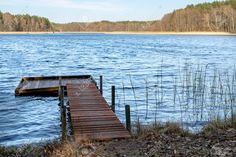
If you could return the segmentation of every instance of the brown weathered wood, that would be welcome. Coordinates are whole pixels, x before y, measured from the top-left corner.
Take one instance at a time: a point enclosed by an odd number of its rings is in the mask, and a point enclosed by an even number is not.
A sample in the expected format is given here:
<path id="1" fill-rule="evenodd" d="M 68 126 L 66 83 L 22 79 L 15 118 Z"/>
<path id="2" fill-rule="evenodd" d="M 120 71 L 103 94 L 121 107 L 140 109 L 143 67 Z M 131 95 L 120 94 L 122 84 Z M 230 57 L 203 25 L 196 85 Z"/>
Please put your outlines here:
<path id="1" fill-rule="evenodd" d="M 112 86 L 111 90 L 112 88 L 111 93 L 111 99 L 112 97 L 111 101 L 112 105 L 111 103 L 111 109 L 115 114 L 115 86 Z"/>
<path id="2" fill-rule="evenodd" d="M 114 112 L 112 112 L 107 103 L 100 93 L 99 89 L 97 89 L 96 85 L 92 83 L 88 85 L 72 84 L 68 84 L 67 87 L 68 99 L 71 110 L 70 109 L 71 115 L 71 120 L 73 128 L 73 132 L 76 140 L 107 140 L 117 138 L 126 138 L 130 137 L 130 135 L 123 125 L 116 116 Z"/>
<path id="3" fill-rule="evenodd" d="M 125 110 L 126 124 L 126 128 L 130 133 L 131 131 L 131 121 L 130 110 L 130 106 L 128 105 L 125 106 Z"/>
<path id="4" fill-rule="evenodd" d="M 81 133 L 77 135 L 80 136 L 80 140 L 86 140 L 93 139 L 102 140 L 100 139 L 105 140 L 110 140 L 116 138 L 128 138 L 131 136 L 128 134 L 126 134 L 126 131 L 116 131 L 112 132 L 108 132 L 92 133 L 93 134 L 89 133 Z"/>
<path id="5" fill-rule="evenodd" d="M 61 76 L 61 80 L 59 84 L 59 76 L 47 77 L 26 77 L 22 79 L 20 83 L 17 87 L 15 91 L 16 95 L 21 96 L 35 95 L 50 96 L 58 96 L 58 90 L 60 85 L 62 88 L 66 87 L 65 93 L 68 97 L 70 108 L 70 121 L 75 139 L 79 141 L 84 140 L 110 140 L 116 138 L 129 138 L 130 136 L 129 132 L 125 128 L 122 124 L 117 117 L 114 112 L 112 112 L 108 104 L 102 95 L 100 90 L 97 88 L 97 84 L 91 76 L 87 75 L 88 76 Z"/>
<path id="6" fill-rule="evenodd" d="M 103 76 L 100 76 L 100 82 L 99 80 L 100 86 L 100 92 L 102 96 L 103 94 Z"/>
<path id="7" fill-rule="evenodd" d="M 83 75 L 81 76 L 60 76 L 42 77 L 24 77 L 19 84 L 15 90 L 15 94 L 18 96 L 28 96 L 32 95 L 32 96 L 36 95 L 49 96 L 58 96 L 59 78 L 60 77 L 61 77 L 62 81 L 61 84 L 62 86 L 66 86 L 68 84 L 86 84 L 91 83 L 96 84 L 92 76 L 88 75 Z"/>

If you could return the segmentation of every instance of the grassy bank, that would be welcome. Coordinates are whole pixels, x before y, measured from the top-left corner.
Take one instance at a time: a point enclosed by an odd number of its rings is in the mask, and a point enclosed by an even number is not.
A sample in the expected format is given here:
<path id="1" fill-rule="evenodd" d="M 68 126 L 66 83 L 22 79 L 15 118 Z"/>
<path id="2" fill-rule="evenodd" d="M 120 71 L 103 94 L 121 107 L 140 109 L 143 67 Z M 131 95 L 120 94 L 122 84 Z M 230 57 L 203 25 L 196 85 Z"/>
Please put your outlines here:
<path id="1" fill-rule="evenodd" d="M 235 150 L 236 144 L 235 142 L 236 138 L 235 136 L 236 130 L 235 126 L 230 125 L 220 122 L 215 122 L 210 124 L 201 132 L 197 134 L 193 134 L 181 129 L 177 124 L 168 123 L 165 125 L 155 125 L 151 127 L 142 130 L 141 134 L 139 134 L 133 138 L 128 140 L 120 141 L 113 141 L 105 144 L 99 147 L 96 151 L 100 156 L 108 156 L 112 157 L 119 156 L 127 156 L 131 157 L 138 156 L 150 157 L 169 156 L 187 156 L 200 156 L 198 157 L 207 156 L 232 156 L 236 155 L 236 151 Z"/>
<path id="2" fill-rule="evenodd" d="M 58 141 L 50 142 L 46 144 L 36 145 L 28 145 L 17 148 L 12 148 L 0 147 L 0 157 L 12 157 L 18 156 L 29 157 L 33 156 L 36 157 L 42 156 L 57 157 L 77 157 L 81 156 L 100 157 L 111 157 L 124 156 L 128 157 L 137 156 L 208 156 L 232 156 L 236 155 L 236 124 L 229 121 L 215 121 L 208 124 L 200 133 L 194 134 L 184 130 L 176 124 L 172 123 L 160 124 L 141 128 L 138 132 L 134 133 L 131 139 L 121 140 L 115 140 L 107 142 L 87 142 L 82 144 L 78 144 L 71 142 L 66 144 L 62 144 Z"/>
<path id="3" fill-rule="evenodd" d="M 44 157 L 51 156 L 53 152 L 61 147 L 61 144 L 59 140 L 54 140 L 56 141 L 45 142 L 47 143 L 35 144 L 31 144 L 25 145 L 18 147 L 8 147 L 0 146 L 0 157 L 41 157 L 46 156 Z"/>

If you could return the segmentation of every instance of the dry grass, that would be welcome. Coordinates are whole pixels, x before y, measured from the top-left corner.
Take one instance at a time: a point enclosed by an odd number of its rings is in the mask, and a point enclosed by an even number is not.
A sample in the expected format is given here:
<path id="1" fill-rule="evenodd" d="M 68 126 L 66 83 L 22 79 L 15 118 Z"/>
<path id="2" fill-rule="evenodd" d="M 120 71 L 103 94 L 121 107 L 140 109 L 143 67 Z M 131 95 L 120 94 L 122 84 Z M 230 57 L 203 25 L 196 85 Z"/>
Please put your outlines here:
<path id="1" fill-rule="evenodd" d="M 54 151 L 51 156 L 54 157 L 73 157 L 86 156 L 90 154 L 91 154 L 92 151 L 94 151 L 94 148 L 92 143 L 77 144 L 72 142 L 73 143 L 69 143 L 62 145 L 61 146 L 59 149 L 54 150 Z"/>
<path id="2" fill-rule="evenodd" d="M 211 157 L 220 156 L 234 156 L 236 153 L 235 149 L 236 145 L 235 141 L 236 139 L 235 132 L 236 134 L 236 129 L 232 128 L 228 128 L 224 131 L 217 129 L 213 131 L 209 131 L 209 134 L 205 134 L 202 132 L 197 134 L 193 134 L 189 132 L 182 129 L 178 124 L 172 123 L 167 123 L 165 124 L 157 124 L 150 126 L 145 127 L 141 127 L 139 134 L 135 134 L 133 138 L 125 140 L 117 141 L 112 141 L 99 146 L 98 147 L 95 152 L 104 157 L 114 157 L 121 156 L 134 157 L 138 156 L 142 157 L 151 156 L 155 157 L 156 156 L 194 156 L 198 157 L 205 156 L 213 156 Z"/>
<path id="3" fill-rule="evenodd" d="M 53 141 L 51 141 L 46 143 L 38 144 L 31 144 L 25 145 L 18 147 L 8 147 L 0 146 L 0 157 L 34 157 L 38 157 L 51 156 L 52 153 L 60 147 L 60 142 L 57 140 Z"/>
<path id="4" fill-rule="evenodd" d="M 12 156 L 16 157 L 20 156 L 25 157 L 40 157 L 44 156 L 49 157 L 78 157 L 82 156 L 97 157 L 102 156 L 97 154 L 102 152 L 99 149 L 104 151 L 101 153 L 105 153 L 106 149 L 113 149 L 113 145 L 116 145 L 120 143 L 120 147 L 123 149 L 124 145 L 127 144 L 132 143 L 134 147 L 138 147 L 134 144 L 146 143 L 145 142 L 149 141 L 149 137 L 159 137 L 153 139 L 154 144 L 156 140 L 161 140 L 158 142 L 164 142 L 168 137 L 168 141 L 173 141 L 177 142 L 175 138 L 181 138 L 183 144 L 185 139 L 189 139 L 191 141 L 195 141 L 202 138 L 207 139 L 214 140 L 214 138 L 223 135 L 230 137 L 233 131 L 229 130 L 236 130 L 236 124 L 232 123 L 231 119 L 227 120 L 217 120 L 210 122 L 199 134 L 194 134 L 181 128 L 180 124 L 174 123 L 169 122 L 164 124 L 159 123 L 155 123 L 149 126 L 143 126 L 139 123 L 137 125 L 138 129 L 134 129 L 133 137 L 131 139 L 118 141 L 111 141 L 112 148 L 108 147 L 110 142 L 89 142 L 81 143 L 69 142 L 62 144 L 60 140 L 53 141 L 42 144 L 29 145 L 25 145 L 20 147 L 4 147 L 0 146 L 0 157 L 12 157 Z M 213 139 L 211 136 L 215 135 Z M 236 119 L 233 121 L 236 122 Z M 204 143 L 204 140 L 201 142 Z M 119 148 L 117 151 L 119 152 Z"/>
<path id="5" fill-rule="evenodd" d="M 230 128 L 232 128 L 236 129 L 236 122 L 235 124 L 236 115 L 234 115 L 232 119 L 234 120 L 233 123 L 231 119 L 227 120 L 224 120 L 218 119 L 211 122 L 206 126 L 203 128 L 202 133 L 207 134 L 211 134 L 213 132 L 220 130 L 226 130 Z"/>
<path id="6" fill-rule="evenodd" d="M 140 137 L 144 137 L 145 136 L 151 132 L 155 134 L 159 134 L 172 135 L 186 136 L 191 137 L 189 136 L 194 136 L 194 134 L 186 130 L 182 129 L 180 125 L 176 123 L 175 123 L 168 122 L 164 124 L 158 123 L 148 126 L 139 126 L 139 131 L 137 131 L 132 135 L 136 138 Z"/>
<path id="7" fill-rule="evenodd" d="M 122 140 L 117 140 L 109 142 L 89 142 L 81 143 L 69 142 L 62 145 L 59 140 L 53 141 L 46 144 L 30 145 L 26 145 L 18 148 L 14 147 L 0 147 L 0 157 L 21 157 L 19 156 L 26 157 L 80 157 L 84 156 L 91 157 L 100 157 L 104 155 L 107 156 L 116 156 L 116 154 L 124 154 L 132 156 L 132 155 L 146 152 L 150 153 L 149 146 L 153 144 L 153 151 L 160 154 L 165 155 L 166 151 L 169 152 L 166 154 L 171 154 L 170 150 L 165 150 L 167 146 L 165 145 L 170 145 L 174 148 L 178 146 L 179 148 L 175 150 L 180 152 L 181 154 L 187 150 L 191 152 L 194 147 L 194 153 L 199 153 L 195 149 L 197 150 L 199 146 L 207 142 L 210 144 L 217 144 L 217 142 L 222 141 L 229 139 L 233 140 L 235 135 L 236 125 L 232 125 L 231 120 L 218 120 L 212 122 L 207 126 L 198 134 L 194 134 L 181 128 L 179 124 L 169 122 L 164 124 L 158 123 L 148 126 L 142 126 L 139 123 L 139 130 L 134 132 L 132 139 Z M 228 147 L 227 142 L 223 145 Z M 129 149 L 134 149 L 131 153 Z M 137 150 L 138 146 L 141 149 Z M 221 139 L 215 139 L 217 138 L 223 138 Z M 113 151 L 115 148 L 115 152 Z M 186 145 L 191 144 L 188 146 Z"/>
<path id="8" fill-rule="evenodd" d="M 94 148 L 93 144 L 88 142 L 86 143 L 80 144 L 72 142 L 64 144 L 62 144 L 58 142 L 48 142 L 50 143 L 39 145 L 27 145 L 19 147 L 6 147 L 0 146 L 0 157 L 73 157 L 88 156 L 88 155 L 92 156 L 96 156 L 97 155 L 93 155 Z"/>

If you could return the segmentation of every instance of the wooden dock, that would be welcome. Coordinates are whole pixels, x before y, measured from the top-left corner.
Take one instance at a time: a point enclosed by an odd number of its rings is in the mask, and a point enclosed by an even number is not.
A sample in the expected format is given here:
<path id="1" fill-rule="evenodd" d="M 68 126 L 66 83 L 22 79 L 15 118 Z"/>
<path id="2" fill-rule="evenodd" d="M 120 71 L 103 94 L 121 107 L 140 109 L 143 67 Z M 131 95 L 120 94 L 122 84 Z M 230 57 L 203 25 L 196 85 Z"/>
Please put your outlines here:
<path id="1" fill-rule="evenodd" d="M 96 84 L 96 83 L 92 76 L 88 75 L 80 75 L 78 76 L 50 76 L 44 77 L 46 76 L 38 77 L 26 77 L 22 78 L 19 84 L 15 90 L 15 94 L 18 96 L 58 96 L 58 91 L 60 83 L 59 84 L 59 79 L 61 79 L 61 86 L 65 86 L 64 87 L 68 84 L 83 84 L 92 83 Z"/>
<path id="2" fill-rule="evenodd" d="M 67 87 L 68 99 L 70 107 L 72 127 L 73 128 L 74 136 L 77 140 L 107 140 L 117 138 L 129 138 L 130 136 L 129 132 L 125 128 L 121 123 L 114 113 L 110 108 L 98 89 L 93 83 L 91 83 L 86 85 L 82 84 L 68 84 Z"/>
<path id="3" fill-rule="evenodd" d="M 47 96 L 58 96 L 58 91 L 59 87 L 65 87 L 70 109 L 71 124 L 73 133 L 73 136 L 76 141 L 99 140 L 107 140 L 125 138 L 129 138 L 130 134 L 119 120 L 115 114 L 110 108 L 108 104 L 102 95 L 97 87 L 96 81 L 89 75 L 83 76 L 70 76 L 38 77 L 31 77 L 23 78 L 20 83 L 17 87 L 15 91 L 18 96 L 40 95 Z"/>

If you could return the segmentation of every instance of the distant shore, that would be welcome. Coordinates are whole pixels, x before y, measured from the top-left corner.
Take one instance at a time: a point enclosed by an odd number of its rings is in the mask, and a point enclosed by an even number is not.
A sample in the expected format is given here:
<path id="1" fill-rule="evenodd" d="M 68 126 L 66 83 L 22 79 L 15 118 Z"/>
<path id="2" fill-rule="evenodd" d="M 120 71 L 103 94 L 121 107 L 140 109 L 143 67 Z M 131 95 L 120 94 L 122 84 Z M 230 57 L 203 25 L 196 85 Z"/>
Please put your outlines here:
<path id="1" fill-rule="evenodd" d="M 105 34 L 142 34 L 157 35 L 216 35 L 216 36 L 220 35 L 225 36 L 223 35 L 235 36 L 236 34 L 236 33 L 220 32 L 105 32 Z"/>
<path id="2" fill-rule="evenodd" d="M 0 35 L 19 35 L 36 34 L 34 35 L 41 34 L 70 34 L 68 33 L 77 34 L 118 34 L 132 34 L 149 35 L 207 35 L 224 36 L 236 36 L 236 33 L 220 32 L 126 32 L 118 31 L 116 32 L 0 32 Z"/>
<path id="3" fill-rule="evenodd" d="M 21 35 L 34 34 L 52 34 L 55 32 L 0 32 L 0 35 Z"/>

